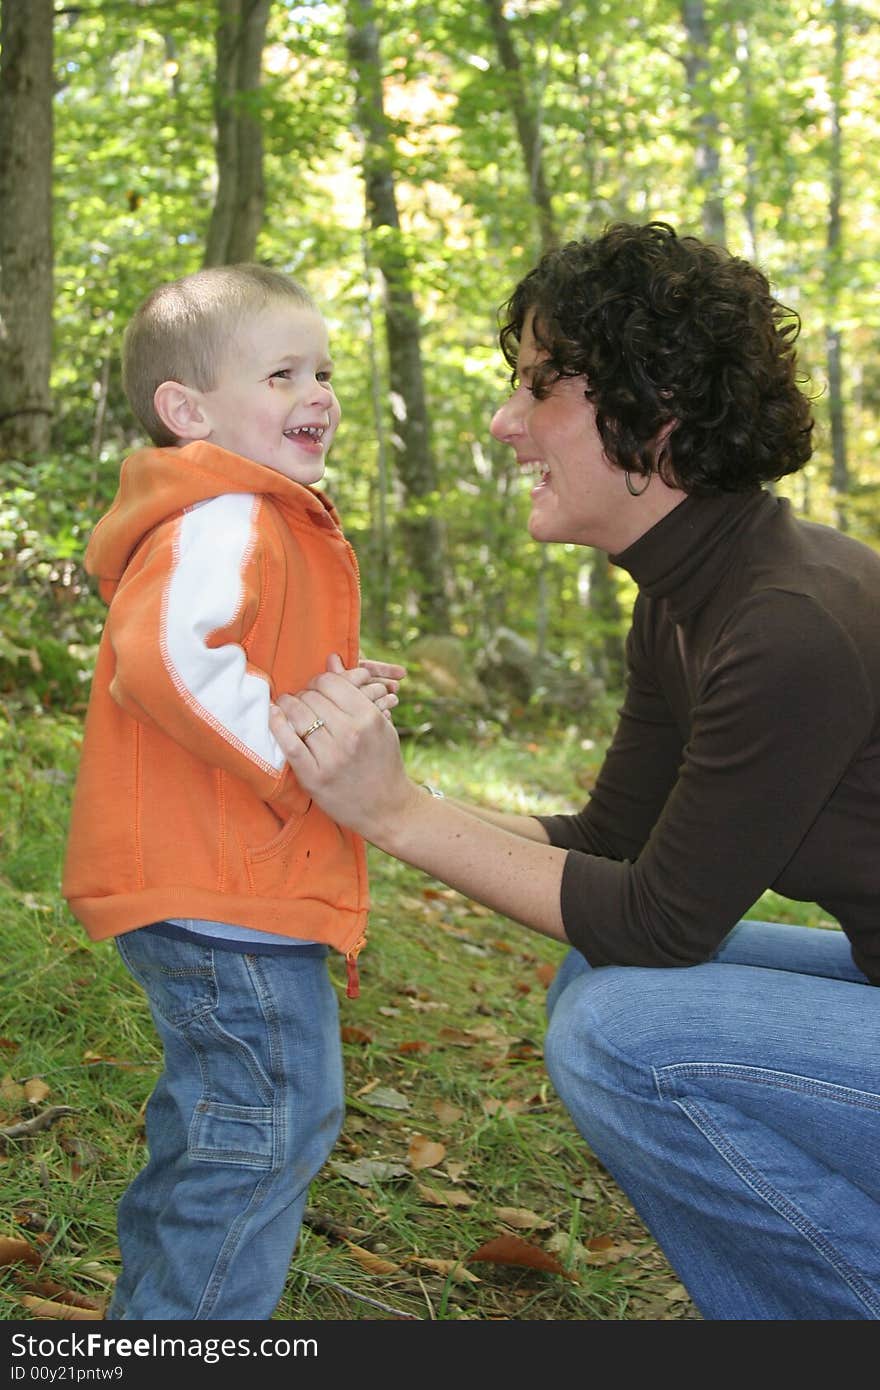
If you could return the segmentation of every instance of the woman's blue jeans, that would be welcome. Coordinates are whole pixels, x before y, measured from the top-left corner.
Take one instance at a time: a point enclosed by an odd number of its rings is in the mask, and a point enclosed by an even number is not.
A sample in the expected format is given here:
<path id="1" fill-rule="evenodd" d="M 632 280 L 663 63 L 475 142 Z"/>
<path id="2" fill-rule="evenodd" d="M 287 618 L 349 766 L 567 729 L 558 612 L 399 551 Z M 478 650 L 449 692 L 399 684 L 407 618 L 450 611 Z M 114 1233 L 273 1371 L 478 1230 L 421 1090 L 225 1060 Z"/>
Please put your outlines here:
<path id="1" fill-rule="evenodd" d="M 281 1297 L 306 1201 L 308 1187 L 335 1144 L 343 1118 L 344 1090 L 336 995 L 329 978 L 324 947 L 303 947 L 276 954 L 248 954 L 170 939 L 143 928 L 116 941 L 126 966 L 145 990 L 164 1049 L 164 1068 L 145 1109 L 149 1161 L 122 1197 L 117 1216 L 122 1269 L 107 1316 L 112 1320 L 269 1319 Z"/>
<path id="2" fill-rule="evenodd" d="M 880 989 L 870 986 L 851 961 L 847 938 L 842 932 L 745 921 L 730 934 L 712 963 L 681 969 L 622 967 L 593 968 L 574 950 L 565 960 L 548 994 L 547 1066 L 554 1084 L 582 1136 L 632 1202 L 707 1320 L 880 1319 Z"/>

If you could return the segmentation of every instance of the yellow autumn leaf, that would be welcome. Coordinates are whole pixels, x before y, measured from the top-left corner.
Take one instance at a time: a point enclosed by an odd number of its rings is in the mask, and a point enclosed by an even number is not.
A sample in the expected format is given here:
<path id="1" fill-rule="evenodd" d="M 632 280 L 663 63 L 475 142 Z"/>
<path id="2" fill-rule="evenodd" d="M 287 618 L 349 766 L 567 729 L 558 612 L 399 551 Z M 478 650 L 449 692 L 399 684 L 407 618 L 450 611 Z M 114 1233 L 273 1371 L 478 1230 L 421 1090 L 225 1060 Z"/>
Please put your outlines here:
<path id="1" fill-rule="evenodd" d="M 382 1275 L 394 1273 L 400 1271 L 400 1266 L 393 1262 L 383 1259 L 372 1252 L 350 1241 L 346 1241 L 346 1245 L 349 1251 L 362 1268 L 373 1274 Z"/>
<path id="2" fill-rule="evenodd" d="M 50 1093 L 50 1088 L 42 1078 L 36 1077 L 26 1080 L 23 1084 L 25 1098 L 29 1104 L 35 1105 L 40 1103 L 48 1097 Z"/>
<path id="3" fill-rule="evenodd" d="M 481 1282 L 479 1278 L 463 1266 L 460 1261 L 445 1259 L 435 1259 L 413 1256 L 409 1258 L 408 1263 L 424 1267 L 446 1278 L 451 1278 L 453 1282 L 472 1283 Z"/>

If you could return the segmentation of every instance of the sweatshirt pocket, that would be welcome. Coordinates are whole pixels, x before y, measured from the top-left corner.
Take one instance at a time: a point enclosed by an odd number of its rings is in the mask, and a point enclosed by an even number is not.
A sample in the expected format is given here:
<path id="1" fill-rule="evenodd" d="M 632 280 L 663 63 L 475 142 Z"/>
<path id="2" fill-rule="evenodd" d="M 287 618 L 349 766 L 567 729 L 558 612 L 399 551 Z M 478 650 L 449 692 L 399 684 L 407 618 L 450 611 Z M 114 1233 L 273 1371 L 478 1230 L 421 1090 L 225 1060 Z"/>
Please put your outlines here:
<path id="1" fill-rule="evenodd" d="M 302 872 L 303 867 L 307 867 L 312 854 L 305 835 L 303 844 L 298 843 L 307 827 L 312 804 L 309 800 L 303 813 L 292 816 L 270 840 L 258 846 L 244 847 L 245 866 L 251 891 L 259 896 L 275 896 L 282 892 L 288 881 Z"/>

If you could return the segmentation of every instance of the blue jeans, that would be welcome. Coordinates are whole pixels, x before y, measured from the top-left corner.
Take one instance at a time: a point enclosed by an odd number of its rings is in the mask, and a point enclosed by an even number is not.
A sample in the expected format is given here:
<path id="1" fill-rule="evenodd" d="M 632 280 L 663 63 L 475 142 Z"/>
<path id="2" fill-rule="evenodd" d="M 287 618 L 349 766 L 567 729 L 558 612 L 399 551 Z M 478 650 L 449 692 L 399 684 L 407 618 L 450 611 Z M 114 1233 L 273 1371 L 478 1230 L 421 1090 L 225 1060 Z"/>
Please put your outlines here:
<path id="1" fill-rule="evenodd" d="M 880 989 L 870 986 L 851 961 L 847 938 L 841 932 L 744 921 L 730 934 L 713 962 L 689 968 L 590 967 L 577 951 L 567 956 L 548 993 L 547 1067 L 554 1084 L 582 1136 L 632 1202 L 706 1319 L 733 1320 L 880 1319 Z"/>
<path id="2" fill-rule="evenodd" d="M 308 1187 L 334 1145 L 343 1119 L 344 1091 L 336 996 L 328 975 L 325 948 L 305 947 L 269 955 L 253 955 L 165 938 L 146 927 L 116 940 L 123 961 L 146 993 L 164 1049 L 164 1068 L 145 1109 L 149 1161 L 124 1194 L 117 1213 L 122 1269 L 107 1316 L 112 1320 L 269 1319 L 281 1296 L 306 1201 Z"/>

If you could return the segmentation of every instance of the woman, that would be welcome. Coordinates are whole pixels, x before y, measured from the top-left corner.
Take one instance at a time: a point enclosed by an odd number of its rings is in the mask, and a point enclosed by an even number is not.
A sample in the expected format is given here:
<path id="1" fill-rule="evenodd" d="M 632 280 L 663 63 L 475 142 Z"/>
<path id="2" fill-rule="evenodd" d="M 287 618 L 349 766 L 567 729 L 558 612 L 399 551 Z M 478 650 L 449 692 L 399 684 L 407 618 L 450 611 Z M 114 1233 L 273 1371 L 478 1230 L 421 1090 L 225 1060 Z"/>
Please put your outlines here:
<path id="1" fill-rule="evenodd" d="M 547 1067 L 580 1132 L 632 1201 L 707 1319 L 872 1319 L 880 1316 L 880 995 L 880 834 L 880 556 L 833 530 L 800 522 L 763 484 L 800 468 L 810 455 L 812 420 L 795 372 L 796 317 L 775 300 L 757 268 L 654 222 L 622 226 L 547 254 L 514 290 L 500 339 L 516 385 L 490 427 L 537 476 L 528 528 L 535 539 L 602 547 L 639 587 L 627 646 L 628 680 L 620 721 L 593 794 L 580 814 L 534 817 L 490 813 L 434 797 L 406 777 L 393 727 L 346 681 L 338 660 L 303 693 L 282 697 L 272 727 L 299 779 L 327 812 L 388 852 L 539 932 L 573 945 L 548 995 Z M 818 902 L 841 923 L 842 932 L 739 921 L 769 887 L 791 898 Z"/>

